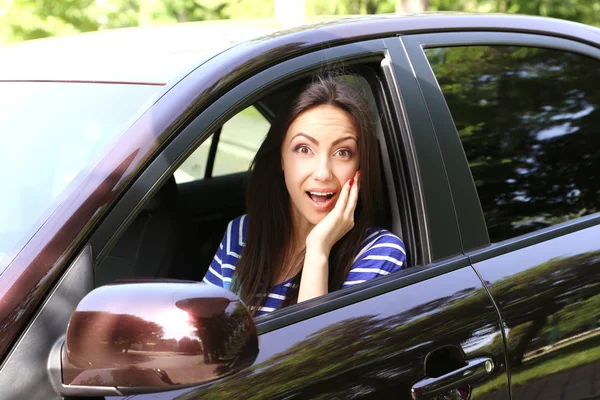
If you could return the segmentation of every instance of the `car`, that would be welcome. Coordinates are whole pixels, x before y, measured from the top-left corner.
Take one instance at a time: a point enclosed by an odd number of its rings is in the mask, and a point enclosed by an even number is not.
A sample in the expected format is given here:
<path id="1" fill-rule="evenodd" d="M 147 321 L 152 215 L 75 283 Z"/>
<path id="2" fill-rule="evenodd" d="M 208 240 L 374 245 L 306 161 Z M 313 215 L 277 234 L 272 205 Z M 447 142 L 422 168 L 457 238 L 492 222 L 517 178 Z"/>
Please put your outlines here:
<path id="1" fill-rule="evenodd" d="M 185 24 L 168 28 L 126 29 L 29 42 L 0 49 L 0 131 L 2 135 L 2 198 L 0 233 L 0 384 L 3 399 L 41 399 L 90 397 L 150 399 L 339 399 L 388 398 L 411 399 L 582 399 L 600 395 L 600 212 L 600 29 L 568 21 L 519 15 L 428 14 L 424 15 L 355 17 L 277 31 L 262 27 L 220 39 L 213 24 Z M 254 318 L 232 292 L 200 283 L 229 221 L 244 213 L 244 191 L 250 163 L 279 107 L 318 71 L 338 70 L 363 91 L 375 115 L 389 227 L 407 246 L 407 267 L 395 273 Z"/>

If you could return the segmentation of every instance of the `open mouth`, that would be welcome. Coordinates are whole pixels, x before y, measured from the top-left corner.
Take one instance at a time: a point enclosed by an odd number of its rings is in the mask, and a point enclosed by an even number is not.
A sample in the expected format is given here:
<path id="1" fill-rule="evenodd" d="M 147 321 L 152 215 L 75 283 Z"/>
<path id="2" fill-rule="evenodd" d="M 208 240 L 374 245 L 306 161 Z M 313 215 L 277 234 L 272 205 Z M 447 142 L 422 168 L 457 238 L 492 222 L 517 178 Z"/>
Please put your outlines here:
<path id="1" fill-rule="evenodd" d="M 307 191 L 306 193 L 316 207 L 320 209 L 328 208 L 333 202 L 332 200 L 337 193 L 333 191 L 329 192 L 323 192 Z"/>

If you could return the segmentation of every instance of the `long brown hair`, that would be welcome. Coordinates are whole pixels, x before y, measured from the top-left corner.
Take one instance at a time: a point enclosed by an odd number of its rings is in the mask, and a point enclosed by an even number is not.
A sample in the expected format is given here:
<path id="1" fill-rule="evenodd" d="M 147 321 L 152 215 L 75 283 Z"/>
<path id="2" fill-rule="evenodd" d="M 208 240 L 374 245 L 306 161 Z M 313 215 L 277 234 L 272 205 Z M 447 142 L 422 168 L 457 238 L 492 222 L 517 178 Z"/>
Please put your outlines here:
<path id="1" fill-rule="evenodd" d="M 252 307 L 253 315 L 266 300 L 264 296 L 256 297 L 260 293 L 268 293 L 274 284 L 274 280 L 283 267 L 283 263 L 288 260 L 293 234 L 290 200 L 281 166 L 281 148 L 289 126 L 303 112 L 321 105 L 332 105 L 344 110 L 351 116 L 358 134 L 359 161 L 361 176 L 359 199 L 356 207 L 354 228 L 338 241 L 331 250 L 329 258 L 329 278 L 328 287 L 330 292 L 341 288 L 347 276 L 357 252 L 364 240 L 367 228 L 378 224 L 381 210 L 382 190 L 378 145 L 373 130 L 372 118 L 366 101 L 356 88 L 332 76 L 318 76 L 301 91 L 290 104 L 278 113 L 251 165 L 251 174 L 247 191 L 248 229 L 245 245 L 235 271 L 237 289 L 243 302 Z M 287 293 L 283 306 L 297 303 L 299 274 L 293 280 L 294 285 Z"/>

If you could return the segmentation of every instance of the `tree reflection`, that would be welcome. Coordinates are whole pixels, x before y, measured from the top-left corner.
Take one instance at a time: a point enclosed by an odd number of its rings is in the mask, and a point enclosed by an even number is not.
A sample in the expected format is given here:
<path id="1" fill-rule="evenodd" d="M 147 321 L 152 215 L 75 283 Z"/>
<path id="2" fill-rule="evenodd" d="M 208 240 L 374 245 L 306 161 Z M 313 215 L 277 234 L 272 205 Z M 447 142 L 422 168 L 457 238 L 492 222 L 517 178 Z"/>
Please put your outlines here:
<path id="1" fill-rule="evenodd" d="M 111 353 L 127 353 L 134 345 L 138 345 L 138 350 L 142 350 L 146 346 L 155 346 L 157 342 L 163 339 L 164 331 L 163 327 L 155 322 L 146 320 L 137 316 L 128 314 L 116 314 L 108 312 L 81 311 L 73 314 L 68 331 L 68 353 L 76 364 L 78 359 L 83 360 L 83 366 L 96 361 L 102 364 L 111 363 L 112 359 Z M 109 347 L 109 351 L 98 351 L 104 347 Z"/>
<path id="2" fill-rule="evenodd" d="M 493 284 L 492 293 L 500 303 L 505 322 L 511 328 L 509 346 L 511 357 L 511 366 L 518 366 L 522 361 L 526 352 L 550 344 L 554 341 L 585 331 L 598 317 L 596 305 L 600 306 L 600 299 L 596 282 L 600 281 L 600 250 L 569 257 L 553 259 Z M 563 321 L 559 326 L 564 328 L 553 340 L 551 333 L 553 324 L 549 324 L 548 318 L 554 315 L 556 320 Z M 571 295 L 577 291 L 577 302 Z M 535 293 L 532 297 L 532 289 Z M 522 305 L 526 302 L 527 306 Z"/>
<path id="3" fill-rule="evenodd" d="M 425 50 L 446 99 L 466 153 L 484 212 L 491 240 L 496 242 L 580 216 L 597 212 L 600 196 L 600 154 L 597 150 L 600 145 L 600 92 L 596 89 L 600 83 L 600 65 L 597 60 L 562 51 L 534 48 L 503 46 L 471 46 Z"/>
<path id="4" fill-rule="evenodd" d="M 414 367 L 419 364 L 423 365 L 426 354 L 445 343 L 459 344 L 463 342 L 477 340 L 477 335 L 487 336 L 498 333 L 498 324 L 486 291 L 480 288 L 472 288 L 419 305 L 400 314 L 385 318 L 374 315 L 365 315 L 344 320 L 317 331 L 280 353 L 261 363 L 237 373 L 231 378 L 227 378 L 213 384 L 209 389 L 199 389 L 187 398 L 217 399 L 242 398 L 270 398 L 286 393 L 286 398 L 359 398 L 380 398 L 382 393 L 394 394 L 395 398 L 410 399 L 410 386 L 424 375 L 425 371 Z M 480 352 L 486 352 L 487 348 L 480 348 Z"/>
<path id="5" fill-rule="evenodd" d="M 207 317 L 196 315 L 194 308 L 184 303 L 178 303 L 178 307 L 189 312 L 190 323 L 194 328 L 194 335 L 198 340 L 198 344 L 193 344 L 195 349 L 201 348 L 205 364 L 222 364 L 218 372 L 222 374 L 229 372 L 235 362 L 245 362 L 249 359 L 254 360 L 258 350 L 255 343 L 256 331 L 253 323 L 244 305 L 240 303 L 235 304 L 231 310 L 225 309 Z M 186 350 L 191 345 L 185 340 Z"/>
<path id="6" fill-rule="evenodd" d="M 598 281 L 600 281 L 600 250 L 561 258 L 555 258 L 531 268 L 493 283 L 491 290 L 494 297 L 500 306 L 503 320 L 508 329 L 507 334 L 507 343 L 510 366 L 513 372 L 512 377 L 513 386 L 517 387 L 541 378 L 551 381 L 553 373 L 565 370 L 569 370 L 600 359 L 600 334 L 595 331 L 600 314 L 600 298 Z M 483 388 L 487 390 L 499 386 L 503 383 L 491 381 L 485 384 Z M 494 346 L 500 346 L 498 341 Z"/>
<path id="7" fill-rule="evenodd" d="M 327 326 L 261 363 L 241 371 L 206 388 L 199 389 L 185 398 L 199 398 L 213 400 L 242 397 L 247 398 L 266 398 L 279 396 L 285 393 L 286 398 L 381 398 L 382 393 L 402 399 L 410 399 L 410 386 L 424 376 L 424 371 L 414 366 L 423 364 L 425 355 L 443 345 L 450 344 L 473 349 L 473 354 L 494 355 L 497 367 L 489 382 L 474 386 L 473 398 L 481 399 L 494 396 L 494 390 L 505 388 L 507 383 L 503 362 L 504 344 L 487 292 L 481 288 L 470 288 L 417 305 L 401 313 L 385 318 L 374 315 L 366 315 L 341 321 Z M 556 322 L 559 326 L 558 341 L 567 339 L 589 328 L 598 318 L 595 305 L 600 303 L 596 282 L 600 281 L 600 250 L 548 261 L 527 270 L 493 283 L 492 290 L 501 307 L 504 320 L 508 327 L 508 341 L 511 366 L 516 368 L 541 348 L 551 343 L 553 326 L 549 322 Z M 600 338 L 581 343 L 579 352 L 595 343 L 600 344 Z M 527 364 L 546 368 L 542 358 Z M 568 350 L 555 350 L 555 357 Z M 573 301 L 573 292 L 578 292 L 577 301 Z"/>

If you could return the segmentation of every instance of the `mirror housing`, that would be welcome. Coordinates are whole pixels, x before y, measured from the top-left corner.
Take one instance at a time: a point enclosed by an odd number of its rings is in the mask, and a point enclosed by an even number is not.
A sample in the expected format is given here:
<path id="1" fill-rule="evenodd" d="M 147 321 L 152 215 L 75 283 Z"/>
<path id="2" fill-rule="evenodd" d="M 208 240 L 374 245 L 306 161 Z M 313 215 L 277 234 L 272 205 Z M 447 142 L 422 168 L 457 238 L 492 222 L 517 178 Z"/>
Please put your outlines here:
<path id="1" fill-rule="evenodd" d="M 58 341 L 50 357 L 48 366 L 50 378 L 57 393 L 63 396 L 82 396 L 123 395 L 171 390 L 212 381 L 252 365 L 258 353 L 258 340 L 255 325 L 245 305 L 232 293 L 225 289 L 197 282 L 152 280 L 117 282 L 94 289 L 79 303 L 69 322 L 65 339 Z"/>

